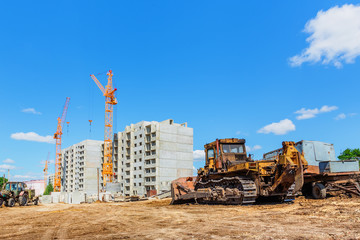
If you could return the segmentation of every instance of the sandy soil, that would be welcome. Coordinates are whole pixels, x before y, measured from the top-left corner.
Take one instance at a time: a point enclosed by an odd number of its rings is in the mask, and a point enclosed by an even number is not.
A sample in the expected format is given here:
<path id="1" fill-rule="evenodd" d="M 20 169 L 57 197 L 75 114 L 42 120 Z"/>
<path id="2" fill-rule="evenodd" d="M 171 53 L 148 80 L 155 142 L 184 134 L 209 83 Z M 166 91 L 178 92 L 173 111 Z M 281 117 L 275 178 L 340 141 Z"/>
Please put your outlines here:
<path id="1" fill-rule="evenodd" d="M 0 235 L 0 239 L 360 239 L 360 198 L 344 198 L 334 197 L 324 200 L 316 200 L 299 198 L 292 204 L 271 204 L 248 206 L 183 205 L 172 206 L 169 199 L 137 202 L 117 203 L 100 203 L 75 205 L 57 204 L 50 204 L 46 205 L 8 208 L 2 207 L 0 211 L 2 221 Z"/>

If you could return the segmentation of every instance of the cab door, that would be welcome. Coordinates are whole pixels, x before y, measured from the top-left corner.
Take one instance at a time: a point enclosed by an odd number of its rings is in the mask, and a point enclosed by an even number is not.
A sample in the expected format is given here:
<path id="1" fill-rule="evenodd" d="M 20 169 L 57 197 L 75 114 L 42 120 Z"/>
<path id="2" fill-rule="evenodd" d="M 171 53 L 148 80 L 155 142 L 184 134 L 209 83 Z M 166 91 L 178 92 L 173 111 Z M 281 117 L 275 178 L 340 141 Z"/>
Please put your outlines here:
<path id="1" fill-rule="evenodd" d="M 216 154 L 214 149 L 212 148 L 210 149 L 208 149 L 206 153 L 206 161 L 209 167 L 209 169 L 215 169 L 215 156 L 216 158 L 215 154 Z"/>

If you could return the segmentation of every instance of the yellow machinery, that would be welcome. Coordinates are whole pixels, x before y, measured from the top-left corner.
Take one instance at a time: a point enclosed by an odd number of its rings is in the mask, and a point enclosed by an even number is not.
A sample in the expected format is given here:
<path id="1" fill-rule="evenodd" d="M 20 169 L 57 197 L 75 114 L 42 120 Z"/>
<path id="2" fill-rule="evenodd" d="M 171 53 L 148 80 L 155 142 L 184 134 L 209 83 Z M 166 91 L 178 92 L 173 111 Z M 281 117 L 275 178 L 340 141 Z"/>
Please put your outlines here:
<path id="1" fill-rule="evenodd" d="M 102 172 L 104 188 L 107 182 L 112 182 L 114 176 L 112 156 L 112 149 L 113 127 L 113 106 L 117 104 L 117 100 L 115 96 L 116 87 L 114 90 L 112 83 L 112 78 L 113 74 L 111 70 L 109 70 L 108 74 L 108 82 L 105 89 L 102 85 L 94 75 L 90 75 L 97 85 L 105 97 L 105 123 L 104 146 L 104 159 Z M 92 121 L 89 120 L 91 126 Z"/>
<path id="2" fill-rule="evenodd" d="M 56 141 L 56 151 L 55 168 L 54 187 L 54 191 L 56 192 L 60 192 L 61 190 L 61 157 L 62 159 L 61 152 L 62 132 L 63 125 L 65 121 L 68 107 L 70 99 L 71 98 L 67 97 L 66 100 L 61 117 L 58 117 L 57 130 L 55 134 L 54 133 L 54 138 Z"/>
<path id="3" fill-rule="evenodd" d="M 298 152 L 294 146 L 294 142 L 283 142 L 283 153 L 273 160 L 266 160 L 254 161 L 246 154 L 245 139 L 221 139 L 205 145 L 206 163 L 205 167 L 198 170 L 198 177 L 179 178 L 171 183 L 172 197 L 172 204 L 195 201 L 201 203 L 240 204 L 252 204 L 260 197 L 273 197 L 282 201 L 294 199 L 294 193 L 298 192 L 303 186 L 303 172 L 307 167 L 307 162 L 304 157 Z"/>

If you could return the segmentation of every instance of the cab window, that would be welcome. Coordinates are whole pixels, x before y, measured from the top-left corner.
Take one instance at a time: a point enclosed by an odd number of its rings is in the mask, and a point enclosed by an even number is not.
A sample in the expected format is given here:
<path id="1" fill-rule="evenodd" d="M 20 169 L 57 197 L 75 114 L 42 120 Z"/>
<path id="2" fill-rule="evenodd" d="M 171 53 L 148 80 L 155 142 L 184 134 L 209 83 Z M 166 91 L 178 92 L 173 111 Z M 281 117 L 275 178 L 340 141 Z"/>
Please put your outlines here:
<path id="1" fill-rule="evenodd" d="M 6 184 L 5 189 L 6 190 L 10 191 L 10 184 L 8 184 L 10 183 Z"/>
<path id="2" fill-rule="evenodd" d="M 209 149 L 207 152 L 207 154 L 208 160 L 210 158 L 214 158 L 214 150 L 213 149 Z"/>
<path id="3" fill-rule="evenodd" d="M 17 190 L 17 184 L 16 183 L 12 183 L 11 186 L 11 191 Z"/>
<path id="4" fill-rule="evenodd" d="M 24 190 L 23 185 L 24 184 L 20 183 L 18 185 L 18 190 L 20 190 L 20 191 Z"/>
<path id="5" fill-rule="evenodd" d="M 244 145 L 240 144 L 225 144 L 221 147 L 223 147 L 223 152 L 226 153 L 244 153 Z"/>

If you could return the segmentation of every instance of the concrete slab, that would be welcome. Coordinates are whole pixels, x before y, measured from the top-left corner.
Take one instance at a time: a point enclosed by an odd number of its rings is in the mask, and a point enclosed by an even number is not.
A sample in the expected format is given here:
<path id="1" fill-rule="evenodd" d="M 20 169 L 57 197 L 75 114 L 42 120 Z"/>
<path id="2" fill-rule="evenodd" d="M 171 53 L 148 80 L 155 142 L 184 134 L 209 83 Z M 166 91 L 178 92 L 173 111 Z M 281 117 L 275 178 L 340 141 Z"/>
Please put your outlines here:
<path id="1" fill-rule="evenodd" d="M 52 199 L 52 203 L 59 203 L 60 198 L 60 194 L 62 193 L 59 192 L 52 192 L 51 195 Z"/>
<path id="2" fill-rule="evenodd" d="M 40 197 L 40 203 L 47 204 L 53 203 L 52 202 L 52 196 L 50 195 L 44 195 Z"/>

